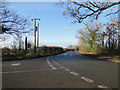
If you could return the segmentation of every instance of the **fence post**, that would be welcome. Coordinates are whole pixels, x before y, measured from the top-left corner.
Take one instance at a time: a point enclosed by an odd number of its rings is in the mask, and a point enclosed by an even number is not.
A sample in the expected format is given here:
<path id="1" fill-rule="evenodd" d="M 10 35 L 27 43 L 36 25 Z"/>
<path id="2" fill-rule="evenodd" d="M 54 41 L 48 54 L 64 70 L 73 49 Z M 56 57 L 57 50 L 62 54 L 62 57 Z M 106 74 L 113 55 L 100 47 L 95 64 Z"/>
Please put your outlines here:
<path id="1" fill-rule="evenodd" d="M 27 36 L 25 39 L 25 55 L 27 52 Z"/>

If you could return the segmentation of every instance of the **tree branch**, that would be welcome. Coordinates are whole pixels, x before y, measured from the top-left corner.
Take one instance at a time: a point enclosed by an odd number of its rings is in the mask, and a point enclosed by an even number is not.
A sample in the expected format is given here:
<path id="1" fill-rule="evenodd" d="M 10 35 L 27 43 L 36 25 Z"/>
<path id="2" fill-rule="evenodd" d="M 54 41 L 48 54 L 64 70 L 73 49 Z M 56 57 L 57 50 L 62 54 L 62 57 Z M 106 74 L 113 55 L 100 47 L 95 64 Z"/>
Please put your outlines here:
<path id="1" fill-rule="evenodd" d="M 106 11 L 104 10 L 111 8 L 112 6 L 120 4 L 120 1 L 116 2 L 89 2 L 91 1 L 87 2 L 84 2 L 80 3 L 82 2 L 71 1 L 67 3 L 70 3 L 68 4 L 67 4 L 67 8 L 68 8 L 70 9 L 66 9 L 68 10 L 63 12 L 68 12 L 64 15 L 68 14 L 72 17 L 76 19 L 76 20 L 74 21 L 76 22 L 77 19 L 78 24 L 79 23 L 80 23 L 85 19 L 89 17 L 94 15 L 94 16 L 97 20 L 99 16 L 102 12 L 102 11 Z M 112 13 L 107 14 L 107 16 L 115 13 L 118 13 L 120 10 L 119 11 Z M 77 7 L 74 6 L 78 5 L 77 6 Z"/>

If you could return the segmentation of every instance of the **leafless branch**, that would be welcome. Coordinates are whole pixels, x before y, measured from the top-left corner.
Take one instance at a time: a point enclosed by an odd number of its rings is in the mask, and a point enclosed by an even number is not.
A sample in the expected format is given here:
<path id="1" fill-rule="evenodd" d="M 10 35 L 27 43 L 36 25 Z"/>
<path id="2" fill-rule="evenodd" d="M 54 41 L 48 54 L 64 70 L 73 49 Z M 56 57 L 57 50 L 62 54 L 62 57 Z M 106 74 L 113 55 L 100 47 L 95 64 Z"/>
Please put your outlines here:
<path id="1" fill-rule="evenodd" d="M 89 2 L 91 1 L 87 2 L 83 2 L 71 1 L 67 0 L 70 1 L 66 3 L 68 4 L 64 3 L 65 4 L 66 4 L 67 9 L 68 10 L 64 11 L 64 15 L 69 15 L 73 18 L 75 18 L 75 22 L 81 23 L 82 21 L 89 17 L 94 16 L 96 20 L 97 19 L 98 19 L 100 14 L 104 11 L 116 5 L 120 4 L 120 1 L 116 2 Z M 107 17 L 109 15 L 118 13 L 120 10 L 119 10 L 116 12 L 107 14 Z M 63 3 L 62 4 L 63 6 Z"/>

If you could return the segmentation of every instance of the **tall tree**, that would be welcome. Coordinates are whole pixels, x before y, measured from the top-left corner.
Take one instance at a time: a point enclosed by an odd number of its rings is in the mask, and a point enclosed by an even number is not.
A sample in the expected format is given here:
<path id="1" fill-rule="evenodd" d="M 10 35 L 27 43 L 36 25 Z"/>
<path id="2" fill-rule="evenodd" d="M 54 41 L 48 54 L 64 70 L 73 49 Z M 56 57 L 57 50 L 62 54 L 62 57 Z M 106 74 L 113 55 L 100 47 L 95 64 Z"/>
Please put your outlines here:
<path id="1" fill-rule="evenodd" d="M 101 33 L 102 25 L 101 23 L 96 23 L 92 20 L 87 23 L 83 23 L 85 24 L 85 26 L 84 30 L 79 30 L 78 32 L 78 36 L 77 36 L 81 43 L 81 44 L 85 44 L 89 46 L 89 51 L 95 51 L 95 49 L 99 43 L 101 37 Z"/>
<path id="2" fill-rule="evenodd" d="M 114 49 L 118 46 L 114 44 L 118 44 L 115 42 L 119 42 L 119 35 L 117 30 L 120 29 L 118 27 L 118 23 L 119 23 L 117 18 L 113 18 L 115 19 L 111 20 L 111 22 L 108 22 L 106 25 L 106 33 L 105 31 L 106 39 L 108 44 L 108 48 L 111 49 L 111 48 Z"/>

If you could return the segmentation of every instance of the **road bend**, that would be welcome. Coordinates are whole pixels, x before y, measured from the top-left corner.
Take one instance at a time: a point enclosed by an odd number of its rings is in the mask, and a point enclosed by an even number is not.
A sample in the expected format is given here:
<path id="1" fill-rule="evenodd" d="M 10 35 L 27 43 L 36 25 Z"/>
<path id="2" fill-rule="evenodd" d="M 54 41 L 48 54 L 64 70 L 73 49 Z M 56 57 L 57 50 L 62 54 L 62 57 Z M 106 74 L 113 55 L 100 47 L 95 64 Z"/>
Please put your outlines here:
<path id="1" fill-rule="evenodd" d="M 103 88 L 101 89 L 107 88 L 111 89 L 112 88 L 118 88 L 118 63 L 104 60 L 95 59 L 86 57 L 79 54 L 73 51 L 69 51 L 58 55 L 40 58 L 30 59 L 26 60 L 10 61 L 2 62 L 2 87 L 5 88 Z"/>

